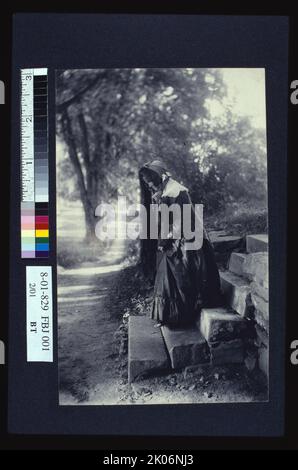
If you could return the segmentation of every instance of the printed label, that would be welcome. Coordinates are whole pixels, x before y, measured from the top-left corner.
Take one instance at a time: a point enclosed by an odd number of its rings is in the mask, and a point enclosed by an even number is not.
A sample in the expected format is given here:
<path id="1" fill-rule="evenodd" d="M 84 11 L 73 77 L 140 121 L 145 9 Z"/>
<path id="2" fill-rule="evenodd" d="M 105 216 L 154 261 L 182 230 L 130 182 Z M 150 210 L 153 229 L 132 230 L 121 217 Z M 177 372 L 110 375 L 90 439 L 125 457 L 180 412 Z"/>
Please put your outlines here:
<path id="1" fill-rule="evenodd" d="M 27 339 L 27 362 L 53 362 L 53 341 L 52 286 L 52 270 L 51 266 L 26 266 L 26 307 Z"/>

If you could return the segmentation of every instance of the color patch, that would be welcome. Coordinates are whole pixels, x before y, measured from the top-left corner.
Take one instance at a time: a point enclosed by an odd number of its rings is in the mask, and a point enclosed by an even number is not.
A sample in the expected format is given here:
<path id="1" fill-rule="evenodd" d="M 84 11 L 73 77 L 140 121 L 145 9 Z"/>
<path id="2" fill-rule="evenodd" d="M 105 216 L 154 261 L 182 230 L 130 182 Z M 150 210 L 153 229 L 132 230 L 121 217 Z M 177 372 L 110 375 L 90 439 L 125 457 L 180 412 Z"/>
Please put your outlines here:
<path id="1" fill-rule="evenodd" d="M 45 237 L 47 238 L 49 234 L 49 231 L 46 229 L 43 230 L 41 229 L 37 230 L 36 230 L 35 234 L 37 238 L 40 237 Z"/>

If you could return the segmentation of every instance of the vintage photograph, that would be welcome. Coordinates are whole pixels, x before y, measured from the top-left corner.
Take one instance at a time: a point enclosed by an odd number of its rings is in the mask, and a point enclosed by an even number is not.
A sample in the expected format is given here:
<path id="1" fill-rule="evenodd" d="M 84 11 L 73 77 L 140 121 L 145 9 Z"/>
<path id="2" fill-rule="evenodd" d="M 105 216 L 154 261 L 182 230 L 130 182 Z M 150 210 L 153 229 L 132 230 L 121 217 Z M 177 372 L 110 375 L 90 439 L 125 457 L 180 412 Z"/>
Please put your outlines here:
<path id="1" fill-rule="evenodd" d="M 56 70 L 57 297 L 58 309 L 59 405 L 127 405 L 264 402 L 268 400 L 269 348 L 269 304 L 266 105 L 265 68 L 146 68 Z"/>

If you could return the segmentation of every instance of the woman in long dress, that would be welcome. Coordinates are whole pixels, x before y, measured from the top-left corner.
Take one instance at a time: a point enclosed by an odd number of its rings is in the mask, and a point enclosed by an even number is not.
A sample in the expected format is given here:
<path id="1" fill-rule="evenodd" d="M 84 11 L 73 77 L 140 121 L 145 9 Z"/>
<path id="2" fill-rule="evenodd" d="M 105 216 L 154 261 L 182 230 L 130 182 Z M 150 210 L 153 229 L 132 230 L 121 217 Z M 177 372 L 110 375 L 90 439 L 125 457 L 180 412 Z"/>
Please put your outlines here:
<path id="1" fill-rule="evenodd" d="M 203 229 L 203 243 L 199 249 L 186 249 L 186 243 L 193 241 L 185 236 L 182 223 L 181 228 L 181 234 L 180 238 L 175 238 L 174 219 L 170 220 L 168 236 L 161 235 L 160 216 L 158 226 L 158 235 L 156 257 L 156 268 L 153 301 L 151 313 L 151 317 L 156 320 L 156 327 L 164 324 L 174 327 L 190 325 L 197 319 L 202 307 L 218 306 L 222 304 L 222 299 L 219 274 L 215 259 L 212 245 L 205 229 Z M 178 204 L 181 209 L 181 219 L 183 219 L 183 211 L 186 204 L 191 204 L 192 210 L 192 223 L 196 215 L 189 194 L 188 189 L 173 179 L 160 161 L 156 160 L 144 165 L 140 170 L 140 178 L 143 191 L 147 192 L 147 202 L 149 193 L 150 204 L 157 204 L 159 209 L 161 204 L 171 205 Z"/>

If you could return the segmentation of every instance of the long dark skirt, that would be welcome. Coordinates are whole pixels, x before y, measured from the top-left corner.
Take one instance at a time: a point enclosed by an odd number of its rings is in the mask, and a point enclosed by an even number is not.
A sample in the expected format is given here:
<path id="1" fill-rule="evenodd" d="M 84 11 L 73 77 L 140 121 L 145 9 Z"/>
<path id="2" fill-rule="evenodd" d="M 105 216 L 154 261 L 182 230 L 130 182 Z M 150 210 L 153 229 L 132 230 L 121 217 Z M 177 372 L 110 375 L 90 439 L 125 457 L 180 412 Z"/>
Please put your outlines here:
<path id="1" fill-rule="evenodd" d="M 196 321 L 202 307 L 210 307 L 222 305 L 222 297 L 220 287 L 220 282 L 218 269 L 215 260 L 213 249 L 211 244 L 205 237 L 203 243 L 201 250 L 185 250 L 183 243 L 178 250 L 174 252 L 171 251 L 157 252 L 157 265 L 154 289 L 154 296 L 151 314 L 152 318 L 164 324 L 177 327 L 191 324 Z"/>

